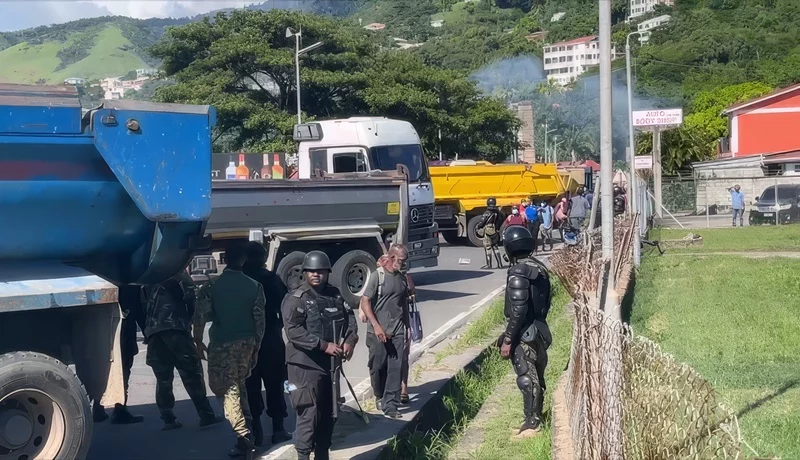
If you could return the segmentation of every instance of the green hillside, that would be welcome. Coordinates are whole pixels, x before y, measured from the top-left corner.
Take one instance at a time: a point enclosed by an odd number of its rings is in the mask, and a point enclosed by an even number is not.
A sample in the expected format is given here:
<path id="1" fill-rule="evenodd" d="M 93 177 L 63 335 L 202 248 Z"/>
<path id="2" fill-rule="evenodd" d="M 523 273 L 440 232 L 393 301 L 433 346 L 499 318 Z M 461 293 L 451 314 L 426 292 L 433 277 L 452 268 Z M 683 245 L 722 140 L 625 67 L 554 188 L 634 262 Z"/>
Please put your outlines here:
<path id="1" fill-rule="evenodd" d="M 69 77 L 77 77 L 92 79 L 123 75 L 131 70 L 150 67 L 140 55 L 134 44 L 124 36 L 119 26 L 114 24 L 107 24 L 94 30 L 71 34 L 68 40 L 62 42 L 50 40 L 40 44 L 32 44 L 26 41 L 0 51 L 0 61 L 3 65 L 0 69 L 0 81 L 15 83 L 35 83 L 41 81 L 49 83 L 58 83 Z M 83 47 L 77 61 L 69 63 L 69 58 L 63 58 L 78 47 Z"/>

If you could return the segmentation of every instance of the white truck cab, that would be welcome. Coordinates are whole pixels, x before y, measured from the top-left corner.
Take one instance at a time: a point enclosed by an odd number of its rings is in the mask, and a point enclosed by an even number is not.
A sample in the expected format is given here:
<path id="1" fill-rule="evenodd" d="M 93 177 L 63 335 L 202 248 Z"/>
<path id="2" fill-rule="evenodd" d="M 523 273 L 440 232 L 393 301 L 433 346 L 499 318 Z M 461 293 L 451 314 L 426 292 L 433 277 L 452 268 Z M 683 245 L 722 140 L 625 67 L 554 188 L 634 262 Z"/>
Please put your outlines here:
<path id="1" fill-rule="evenodd" d="M 434 220 L 434 196 L 427 163 L 418 134 L 412 125 L 405 121 L 389 119 L 384 117 L 350 117 L 352 118 L 309 122 L 295 126 L 294 138 L 298 143 L 298 174 L 300 179 L 307 179 L 316 175 L 318 170 L 328 173 L 366 172 L 379 170 L 392 172 L 401 163 L 409 170 L 409 187 L 408 194 L 409 212 L 408 243 L 410 268 L 438 266 L 439 249 L 438 228 Z"/>

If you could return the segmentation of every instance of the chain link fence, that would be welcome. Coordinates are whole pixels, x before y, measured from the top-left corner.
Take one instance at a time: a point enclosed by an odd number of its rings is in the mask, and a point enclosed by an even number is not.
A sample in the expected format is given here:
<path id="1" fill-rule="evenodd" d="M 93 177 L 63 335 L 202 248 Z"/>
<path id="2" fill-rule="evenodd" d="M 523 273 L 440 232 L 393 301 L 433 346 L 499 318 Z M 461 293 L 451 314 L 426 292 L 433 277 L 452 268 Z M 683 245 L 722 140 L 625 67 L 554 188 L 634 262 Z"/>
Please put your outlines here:
<path id="1" fill-rule="evenodd" d="M 627 290 L 632 272 L 630 244 L 632 231 L 630 219 L 617 219 L 615 223 L 615 262 L 612 267 L 600 257 L 600 231 L 595 231 L 588 235 L 583 245 L 567 248 L 552 257 L 553 269 L 573 297 L 574 323 L 571 352 L 566 378 L 565 402 L 570 422 L 573 456 L 579 460 L 622 459 L 650 460 L 683 459 L 742 459 L 738 421 L 733 413 L 719 402 L 713 387 L 689 366 L 678 362 L 648 339 L 634 335 L 628 325 L 606 314 L 598 308 L 597 292 L 603 291 L 606 279 L 612 280 L 617 294 L 622 298 Z"/>

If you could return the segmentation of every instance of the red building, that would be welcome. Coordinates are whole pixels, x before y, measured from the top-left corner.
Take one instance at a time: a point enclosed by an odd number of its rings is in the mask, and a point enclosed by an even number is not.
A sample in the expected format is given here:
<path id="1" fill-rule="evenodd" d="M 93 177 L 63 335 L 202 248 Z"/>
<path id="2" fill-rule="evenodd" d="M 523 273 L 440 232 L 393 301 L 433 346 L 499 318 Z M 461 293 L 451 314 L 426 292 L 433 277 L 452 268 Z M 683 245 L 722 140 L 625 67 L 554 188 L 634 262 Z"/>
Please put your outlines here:
<path id="1" fill-rule="evenodd" d="M 721 139 L 719 158 L 729 158 L 800 150 L 800 83 L 774 92 L 767 95 L 728 107 L 721 114 L 729 117 L 729 129 L 730 137 Z"/>

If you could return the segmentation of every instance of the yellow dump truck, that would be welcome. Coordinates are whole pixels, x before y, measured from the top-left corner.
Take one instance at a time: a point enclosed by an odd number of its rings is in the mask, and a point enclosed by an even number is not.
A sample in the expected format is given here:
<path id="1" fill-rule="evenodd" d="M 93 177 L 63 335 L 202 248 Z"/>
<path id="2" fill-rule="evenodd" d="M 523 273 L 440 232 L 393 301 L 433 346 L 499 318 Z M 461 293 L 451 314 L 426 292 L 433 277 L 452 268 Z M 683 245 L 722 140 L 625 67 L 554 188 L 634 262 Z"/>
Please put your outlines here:
<path id="1" fill-rule="evenodd" d="M 445 240 L 451 243 L 458 243 L 464 236 L 473 246 L 480 246 L 482 242 L 475 232 L 475 227 L 486 208 L 486 199 L 495 196 L 498 205 L 505 214 L 510 214 L 512 206 L 519 205 L 522 199 L 532 197 L 537 201 L 542 200 L 553 201 L 565 194 L 565 185 L 561 175 L 555 164 L 494 164 L 485 161 L 455 160 L 444 166 L 433 166 L 429 168 L 434 192 L 435 204 L 435 219 Z"/>

